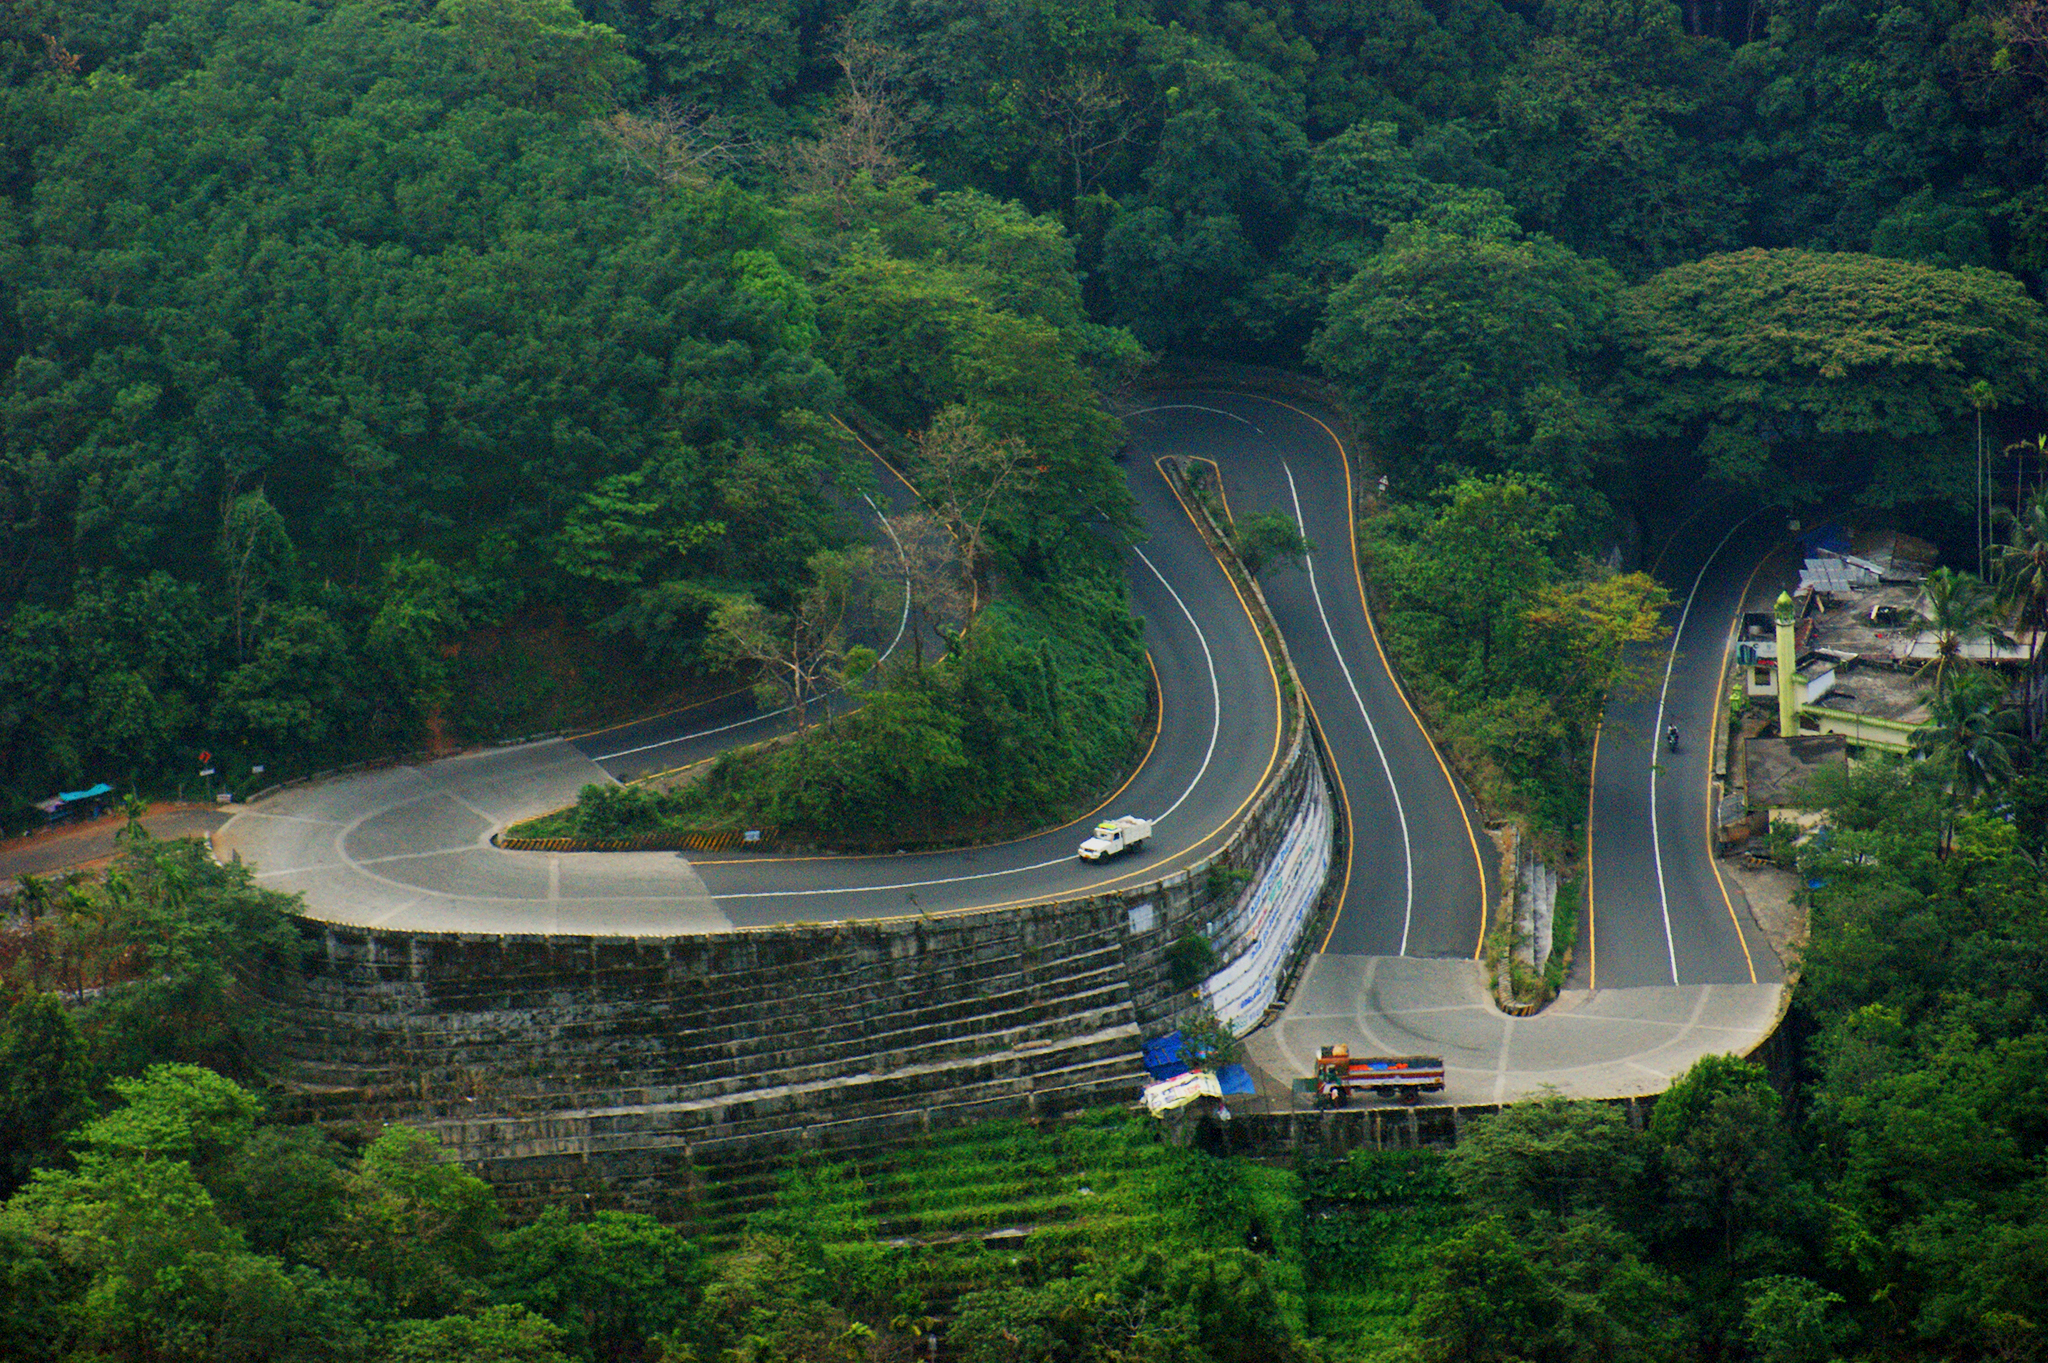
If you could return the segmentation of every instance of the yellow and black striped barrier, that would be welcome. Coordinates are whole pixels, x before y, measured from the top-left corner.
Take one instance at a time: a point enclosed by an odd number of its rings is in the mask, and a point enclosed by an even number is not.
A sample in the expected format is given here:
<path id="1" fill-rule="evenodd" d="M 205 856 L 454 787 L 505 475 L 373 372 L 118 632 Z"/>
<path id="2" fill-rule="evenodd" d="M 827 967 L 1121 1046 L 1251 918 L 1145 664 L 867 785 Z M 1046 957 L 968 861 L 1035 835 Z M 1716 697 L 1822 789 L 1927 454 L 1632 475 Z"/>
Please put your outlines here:
<path id="1" fill-rule="evenodd" d="M 711 831 L 670 830 L 622 839 L 585 839 L 569 837 L 532 838 L 507 836 L 494 837 L 492 842 L 502 850 L 526 851 L 580 852 L 662 851 L 677 850 L 718 851 L 744 846 L 771 851 L 775 846 L 774 834 L 762 830 L 750 839 L 747 833 L 735 830 Z"/>

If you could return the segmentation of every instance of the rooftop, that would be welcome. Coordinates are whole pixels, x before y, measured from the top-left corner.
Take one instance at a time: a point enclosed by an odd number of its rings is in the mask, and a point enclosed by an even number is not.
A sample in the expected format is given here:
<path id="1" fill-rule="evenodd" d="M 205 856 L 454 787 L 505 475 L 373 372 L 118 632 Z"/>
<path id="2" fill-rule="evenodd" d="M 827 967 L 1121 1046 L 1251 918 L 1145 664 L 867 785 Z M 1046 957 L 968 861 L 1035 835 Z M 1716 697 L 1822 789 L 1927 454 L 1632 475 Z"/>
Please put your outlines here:
<path id="1" fill-rule="evenodd" d="M 1830 709 L 1911 723 L 1925 721 L 1928 712 L 1920 699 L 1929 684 L 1917 676 L 1919 664 L 1895 657 L 1896 646 L 1911 637 L 1895 627 L 1876 623 L 1894 617 L 1887 612 L 1910 614 L 1917 587 L 1877 586 L 1840 597 L 1821 596 L 1823 610 L 1812 618 L 1812 628 L 1805 641 L 1811 652 L 1801 657 L 1801 675 L 1816 675 L 1832 664 L 1835 672 L 1833 687 L 1812 702 Z"/>
<path id="2" fill-rule="evenodd" d="M 1846 763 L 1846 737 L 1836 734 L 1822 734 L 1783 739 L 1752 738 L 1747 741 L 1746 754 L 1749 805 L 1758 809 L 1789 804 L 1796 800 L 1795 792 L 1823 766 Z"/>

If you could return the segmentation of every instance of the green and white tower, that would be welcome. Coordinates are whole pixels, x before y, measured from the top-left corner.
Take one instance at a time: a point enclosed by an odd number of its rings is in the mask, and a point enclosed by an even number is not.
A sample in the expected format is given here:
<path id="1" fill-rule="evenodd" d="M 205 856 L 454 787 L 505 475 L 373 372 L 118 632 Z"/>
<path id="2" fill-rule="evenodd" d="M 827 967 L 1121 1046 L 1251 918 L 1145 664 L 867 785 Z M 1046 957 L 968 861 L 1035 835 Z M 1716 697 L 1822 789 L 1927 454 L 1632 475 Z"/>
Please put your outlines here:
<path id="1" fill-rule="evenodd" d="M 1798 688 L 1795 603 L 1789 593 L 1781 591 L 1774 605 L 1774 615 L 1778 679 L 1779 721 L 1779 737 L 1787 739 L 1799 735 L 1798 719 L 1800 708 Z"/>

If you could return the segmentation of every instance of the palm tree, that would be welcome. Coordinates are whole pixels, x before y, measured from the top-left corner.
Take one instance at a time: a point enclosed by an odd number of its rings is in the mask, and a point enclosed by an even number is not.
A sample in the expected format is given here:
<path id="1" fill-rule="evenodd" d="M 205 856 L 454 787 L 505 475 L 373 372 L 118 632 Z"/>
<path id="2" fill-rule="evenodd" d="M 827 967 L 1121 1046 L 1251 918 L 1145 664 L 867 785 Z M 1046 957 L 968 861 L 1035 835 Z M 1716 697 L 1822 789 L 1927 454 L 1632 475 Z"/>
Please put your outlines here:
<path id="1" fill-rule="evenodd" d="M 29 873 L 21 873 L 16 878 L 17 896 L 24 904 L 24 915 L 32 926 L 50 906 L 53 895 L 52 887 L 41 878 Z"/>
<path id="2" fill-rule="evenodd" d="M 2037 489 L 2032 498 L 2019 507 L 2017 513 L 2000 512 L 2001 519 L 2012 525 L 2011 543 L 1994 545 L 1992 551 L 2001 600 L 2019 604 L 2017 622 L 2028 629 L 2028 663 L 2018 695 L 2024 730 L 2030 741 L 2039 738 L 2048 686 L 2042 675 L 2041 636 L 2044 624 L 2048 622 L 2048 490 Z M 2036 446 L 2048 447 L 2048 436 L 2036 440 Z"/>
<path id="3" fill-rule="evenodd" d="M 2000 518 L 2013 526 L 2012 542 L 1992 545 L 1991 553 L 2001 601 L 2020 604 L 2019 623 L 2029 626 L 2029 660 L 2037 653 L 2044 613 L 2048 613 L 2048 491 L 2039 490 L 2016 514 L 2000 511 Z"/>
<path id="4" fill-rule="evenodd" d="M 2003 690 L 1995 679 L 1980 672 L 1957 678 L 1949 690 L 1930 696 L 1930 722 L 1915 734 L 1914 751 L 1941 781 L 1949 799 L 1949 814 L 1945 820 L 1938 855 L 1946 857 L 1952 844 L 1955 816 L 1960 808 L 2007 784 L 2013 778 L 2016 755 L 2021 745 L 2017 712 L 2000 704 Z"/>
<path id="5" fill-rule="evenodd" d="M 1914 623 L 1919 631 L 1935 635 L 1935 654 L 1916 674 L 1916 679 L 1931 675 L 1936 697 L 1947 695 L 1971 669 L 1963 651 L 1969 643 L 1988 638 L 2006 643 L 2005 636 L 1992 625 L 1998 601 L 1989 587 L 1969 573 L 1959 573 L 1945 567 L 1930 573 L 1921 587 L 1926 610 L 1916 613 Z"/>

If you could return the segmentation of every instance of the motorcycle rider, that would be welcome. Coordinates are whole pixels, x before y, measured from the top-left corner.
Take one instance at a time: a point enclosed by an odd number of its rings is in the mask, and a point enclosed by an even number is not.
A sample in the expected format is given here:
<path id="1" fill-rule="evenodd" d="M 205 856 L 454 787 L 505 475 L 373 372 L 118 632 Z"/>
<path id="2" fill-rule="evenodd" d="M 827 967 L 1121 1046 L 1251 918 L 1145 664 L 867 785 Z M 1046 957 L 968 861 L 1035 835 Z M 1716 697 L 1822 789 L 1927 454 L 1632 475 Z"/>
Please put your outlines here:
<path id="1" fill-rule="evenodd" d="M 1673 722 L 1667 729 L 1666 736 L 1669 750 L 1674 753 L 1678 752 L 1679 744 L 1679 727 Z"/>

